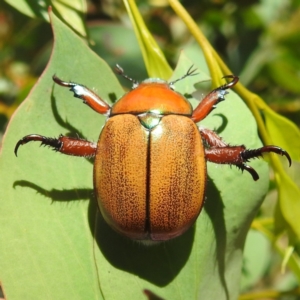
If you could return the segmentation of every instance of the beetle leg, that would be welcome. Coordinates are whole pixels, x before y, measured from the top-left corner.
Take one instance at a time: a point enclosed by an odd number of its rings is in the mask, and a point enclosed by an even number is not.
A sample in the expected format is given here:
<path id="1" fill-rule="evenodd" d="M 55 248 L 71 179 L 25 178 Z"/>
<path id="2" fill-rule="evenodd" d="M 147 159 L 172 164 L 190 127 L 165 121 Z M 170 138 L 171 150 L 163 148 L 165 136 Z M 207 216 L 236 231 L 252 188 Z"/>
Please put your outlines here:
<path id="1" fill-rule="evenodd" d="M 272 145 L 268 145 L 257 149 L 247 149 L 241 153 L 241 155 L 244 161 L 248 161 L 248 160 L 253 158 L 262 157 L 262 154 L 265 153 L 270 153 L 272 152 L 278 154 L 287 158 L 289 162 L 289 166 L 291 166 L 291 159 L 289 154 L 288 153 L 288 152 L 277 146 Z"/>
<path id="2" fill-rule="evenodd" d="M 215 108 L 218 103 L 224 100 L 225 100 L 225 95 L 228 94 L 227 89 L 231 88 L 237 83 L 239 79 L 237 76 L 232 75 L 228 75 L 223 77 L 224 78 L 232 78 L 232 81 L 217 88 L 210 92 L 200 103 L 195 109 L 192 114 L 191 119 L 196 123 L 202 120 Z"/>
<path id="3" fill-rule="evenodd" d="M 24 137 L 18 141 L 14 150 L 16 157 L 19 146 L 26 144 L 31 141 L 40 141 L 42 145 L 46 145 L 52 147 L 54 151 L 60 152 L 67 155 L 78 156 L 91 157 L 95 156 L 96 152 L 97 145 L 95 143 L 91 142 L 78 138 L 72 138 L 65 136 L 61 135 L 57 138 L 51 138 L 35 134 L 31 134 Z"/>
<path id="4" fill-rule="evenodd" d="M 286 157 L 291 165 L 291 159 L 288 153 L 280 147 L 271 145 L 266 146 L 256 149 L 246 149 L 245 145 L 235 146 L 231 146 L 227 144 L 214 132 L 210 130 L 204 128 L 200 128 L 200 133 L 204 141 L 209 148 L 205 150 L 206 159 L 211 162 L 219 164 L 226 164 L 235 165 L 242 170 L 248 171 L 252 176 L 255 181 L 259 179 L 257 172 L 251 167 L 246 164 L 250 159 L 261 157 L 265 153 L 270 153 L 272 152 Z"/>
<path id="5" fill-rule="evenodd" d="M 86 87 L 82 85 L 70 82 L 65 82 L 60 79 L 55 75 L 53 75 L 53 81 L 58 84 L 65 87 L 69 87 L 72 92 L 74 93 L 74 97 L 82 99 L 84 103 L 91 107 L 92 109 L 101 114 L 105 114 L 108 115 L 110 110 L 110 106 L 103 100 L 91 90 Z"/>

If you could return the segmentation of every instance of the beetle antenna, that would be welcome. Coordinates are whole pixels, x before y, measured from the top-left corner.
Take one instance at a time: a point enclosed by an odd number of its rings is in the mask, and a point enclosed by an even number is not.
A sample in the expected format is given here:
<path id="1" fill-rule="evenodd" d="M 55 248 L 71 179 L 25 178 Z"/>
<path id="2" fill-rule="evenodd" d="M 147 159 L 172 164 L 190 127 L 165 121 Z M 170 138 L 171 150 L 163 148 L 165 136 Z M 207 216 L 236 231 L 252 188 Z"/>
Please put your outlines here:
<path id="1" fill-rule="evenodd" d="M 126 79 L 132 82 L 134 84 L 132 85 L 137 85 L 138 83 L 138 81 L 134 79 L 133 79 L 125 74 L 123 69 L 120 65 L 116 64 L 115 71 L 118 75 L 120 75 Z"/>
<path id="2" fill-rule="evenodd" d="M 194 68 L 193 70 L 194 65 L 191 65 L 191 66 L 188 70 L 186 74 L 179 78 L 169 83 L 169 85 L 172 85 L 179 81 L 180 81 L 186 78 L 186 77 L 198 75 L 200 73 L 195 73 L 197 70 L 197 68 Z"/>

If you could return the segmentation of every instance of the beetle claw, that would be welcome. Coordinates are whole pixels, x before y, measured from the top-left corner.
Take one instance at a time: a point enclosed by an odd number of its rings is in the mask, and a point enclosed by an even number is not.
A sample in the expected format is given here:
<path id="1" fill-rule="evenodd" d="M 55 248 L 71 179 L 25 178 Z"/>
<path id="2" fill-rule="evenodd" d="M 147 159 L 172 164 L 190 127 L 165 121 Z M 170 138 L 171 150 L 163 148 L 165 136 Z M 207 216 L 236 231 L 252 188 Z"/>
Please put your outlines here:
<path id="1" fill-rule="evenodd" d="M 254 181 L 257 181 L 259 179 L 259 175 L 258 174 L 255 170 L 256 169 L 254 169 L 248 165 L 244 164 L 240 165 L 237 165 L 238 169 L 239 168 L 243 171 L 245 170 L 250 173 Z"/>
<path id="2" fill-rule="evenodd" d="M 260 157 L 264 154 L 262 153 L 272 153 L 272 152 L 286 157 L 289 163 L 289 165 L 290 167 L 292 163 L 291 158 L 287 151 L 277 146 L 272 145 L 268 145 L 257 149 L 252 149 L 243 151 L 241 154 L 242 157 L 244 161 L 248 161 L 249 159 L 254 158 Z"/>
<path id="3" fill-rule="evenodd" d="M 219 90 L 223 90 L 231 88 L 235 85 L 236 85 L 239 80 L 239 77 L 234 75 L 226 75 L 221 78 L 232 78 L 232 82 L 231 80 L 230 82 L 223 85 L 216 89 Z"/>
<path id="4" fill-rule="evenodd" d="M 54 74 L 52 77 L 53 81 L 57 84 L 65 87 L 72 87 L 76 84 L 70 82 L 66 82 L 62 80 L 59 78 Z"/>
<path id="5" fill-rule="evenodd" d="M 17 153 L 20 146 L 26 144 L 31 141 L 41 141 L 43 145 L 44 144 L 45 144 L 44 142 L 47 138 L 43 136 L 35 134 L 31 134 L 31 135 L 24 136 L 23 138 L 18 141 L 15 147 L 14 152 L 17 157 Z"/>

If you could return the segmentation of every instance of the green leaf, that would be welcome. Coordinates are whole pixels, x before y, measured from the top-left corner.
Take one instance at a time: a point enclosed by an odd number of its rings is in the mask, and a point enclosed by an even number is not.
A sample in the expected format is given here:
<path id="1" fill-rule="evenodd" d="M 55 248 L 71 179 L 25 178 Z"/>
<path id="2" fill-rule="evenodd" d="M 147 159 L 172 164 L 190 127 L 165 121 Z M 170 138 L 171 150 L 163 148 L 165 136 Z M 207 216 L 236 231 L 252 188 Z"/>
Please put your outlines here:
<path id="1" fill-rule="evenodd" d="M 35 17 L 41 18 L 45 20 L 49 20 L 47 9 L 51 4 L 51 0 L 41 1 L 31 1 L 31 2 L 23 0 L 5 0 L 5 3 L 6 2 L 22 13 L 32 18 L 37 18 Z"/>
<path id="2" fill-rule="evenodd" d="M 273 61 L 267 65 L 269 72 L 270 76 L 278 86 L 283 87 L 286 91 L 297 94 L 300 92 L 300 77 L 298 72 L 300 65 L 299 61 L 298 56 L 294 56 L 291 52 L 283 52 Z M 276 51 L 273 48 L 272 51 Z"/>
<path id="3" fill-rule="evenodd" d="M 85 24 L 83 18 L 86 11 L 86 0 L 49 0 L 37 1 L 15 0 L 4 0 L 9 4 L 22 13 L 32 18 L 41 18 L 48 22 L 49 20 L 48 7 L 52 6 L 55 13 L 60 16 L 61 20 L 67 24 L 82 36 L 86 36 L 86 31 Z"/>
<path id="4" fill-rule="evenodd" d="M 118 235 L 104 222 L 97 209 L 93 195 L 93 164 L 88 159 L 65 156 L 33 143 L 20 147 L 17 159 L 13 152 L 17 141 L 25 135 L 35 133 L 51 137 L 71 132 L 74 137 L 77 133 L 89 140 L 96 141 L 106 118 L 97 114 L 77 99 L 66 89 L 54 84 L 51 78 L 54 73 L 62 79 L 81 83 L 93 89 L 105 100 L 119 98 L 124 92 L 107 64 L 89 50 L 85 43 L 57 18 L 52 14 L 55 39 L 53 52 L 48 66 L 28 97 L 19 108 L 11 120 L 4 138 L 0 159 L 0 203 L 1 207 L 0 222 L 0 279 L 7 299 L 142 299 L 144 288 L 165 299 L 236 299 L 239 293 L 239 280 L 242 261 L 242 250 L 248 228 L 267 190 L 268 184 L 268 169 L 265 161 L 257 160 L 249 163 L 260 174 L 260 181 L 254 182 L 248 173 L 242 174 L 239 169 L 208 163 L 208 176 L 205 206 L 194 226 L 179 238 L 147 248 Z M 229 144 L 244 144 L 251 149 L 261 146 L 253 117 L 243 102 L 234 92 L 230 91 L 226 98 L 201 124 L 218 131 Z M 195 91 L 195 82 L 207 79 L 207 75 L 201 74 L 174 84 L 178 92 Z M 193 63 L 183 55 L 172 78 L 180 78 Z M 194 107 L 200 100 L 192 99 Z"/>
<path id="5" fill-rule="evenodd" d="M 243 269 L 242 273 L 241 284 L 241 290 L 247 290 L 251 287 L 255 285 L 263 276 L 266 272 L 270 264 L 271 259 L 270 252 L 270 242 L 259 232 L 251 229 L 248 233 L 245 246 L 244 253 Z"/>
<path id="6" fill-rule="evenodd" d="M 51 2 L 52 4 L 54 13 L 64 22 L 72 28 L 79 34 L 84 37 L 86 36 L 86 27 L 84 18 L 87 8 L 87 4 L 85 0 L 62 0 L 64 1 L 58 0 L 52 0 Z"/>
<path id="7" fill-rule="evenodd" d="M 290 240 L 290 244 L 294 244 L 300 240 L 300 190 L 298 186 L 292 181 L 290 177 L 284 173 L 280 174 L 275 174 L 279 192 L 279 201 L 280 215 L 278 210 L 278 208 L 276 212 L 275 225 L 276 230 L 282 230 L 282 228 L 286 228 L 289 235 Z"/>
<path id="8" fill-rule="evenodd" d="M 141 16 L 135 3 L 133 0 L 125 0 L 123 1 L 134 28 L 136 36 L 138 40 L 143 56 L 147 71 L 150 77 L 157 77 L 167 80 L 170 76 L 172 71 L 164 55 L 153 37 L 150 33 L 144 21 Z"/>
<path id="9" fill-rule="evenodd" d="M 294 123 L 265 106 L 263 111 L 268 132 L 274 144 L 279 146 L 287 151 L 290 155 L 293 160 L 300 161 L 300 132 L 298 127 Z"/>

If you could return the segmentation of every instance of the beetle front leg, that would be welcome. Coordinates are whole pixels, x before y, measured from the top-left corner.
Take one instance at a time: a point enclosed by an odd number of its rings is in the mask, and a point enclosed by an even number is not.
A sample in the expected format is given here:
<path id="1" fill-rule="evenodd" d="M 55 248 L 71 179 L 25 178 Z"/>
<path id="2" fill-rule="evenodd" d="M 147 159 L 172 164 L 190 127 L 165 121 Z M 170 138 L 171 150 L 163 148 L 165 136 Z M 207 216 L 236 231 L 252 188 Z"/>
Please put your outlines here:
<path id="1" fill-rule="evenodd" d="M 58 84 L 65 87 L 69 87 L 72 92 L 74 93 L 74 97 L 82 99 L 84 103 L 91 107 L 92 109 L 101 114 L 103 114 L 108 115 L 110 110 L 110 106 L 103 100 L 91 90 L 86 87 L 82 85 L 71 82 L 66 82 L 58 78 L 57 76 L 53 75 L 53 81 Z"/>
<path id="2" fill-rule="evenodd" d="M 259 179 L 259 175 L 257 173 L 253 168 L 246 164 L 250 159 L 262 157 L 263 153 L 275 153 L 286 157 L 291 165 L 291 159 L 288 153 L 280 147 L 271 145 L 266 146 L 256 149 L 246 149 L 245 145 L 235 146 L 230 146 L 223 141 L 216 133 L 208 129 L 200 128 L 200 133 L 205 143 L 207 144 L 209 148 L 205 150 L 206 159 L 211 162 L 219 164 L 226 164 L 235 165 L 242 170 L 248 171 L 252 176 L 255 181 Z"/>
<path id="3" fill-rule="evenodd" d="M 224 78 L 232 78 L 232 81 L 215 89 L 208 94 L 200 103 L 195 109 L 192 114 L 191 119 L 196 123 L 202 120 L 215 108 L 218 103 L 226 99 L 225 98 L 224 96 L 228 93 L 226 90 L 233 87 L 238 81 L 240 79 L 236 76 L 232 75 L 228 75 L 223 77 Z"/>
<path id="4" fill-rule="evenodd" d="M 35 134 L 31 134 L 24 137 L 18 141 L 15 147 L 14 153 L 17 157 L 18 148 L 22 145 L 26 144 L 31 141 L 40 141 L 42 145 L 46 145 L 52 147 L 53 150 L 67 155 L 86 157 L 91 157 L 95 156 L 96 152 L 97 145 L 95 143 L 91 142 L 78 138 L 72 138 L 65 136 L 61 135 L 57 138 L 51 138 Z"/>

